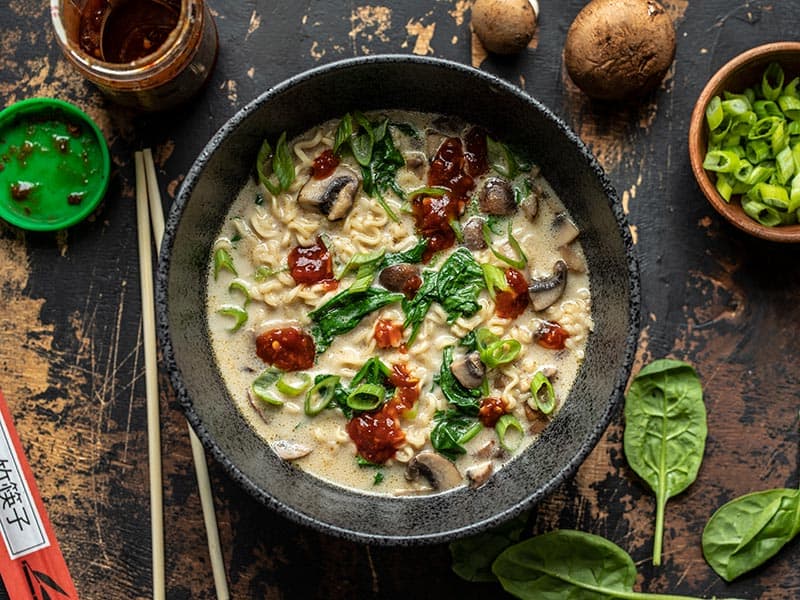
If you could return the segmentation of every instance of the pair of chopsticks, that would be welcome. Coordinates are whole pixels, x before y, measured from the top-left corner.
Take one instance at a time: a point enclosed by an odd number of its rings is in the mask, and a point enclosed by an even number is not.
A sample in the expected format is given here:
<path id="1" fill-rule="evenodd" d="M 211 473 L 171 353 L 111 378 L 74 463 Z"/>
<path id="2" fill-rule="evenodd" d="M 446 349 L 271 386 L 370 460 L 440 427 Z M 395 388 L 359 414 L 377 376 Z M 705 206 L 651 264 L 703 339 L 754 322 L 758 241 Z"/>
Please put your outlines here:
<path id="1" fill-rule="evenodd" d="M 151 517 L 153 598 L 159 600 L 165 599 L 165 571 L 160 426 L 157 355 L 151 241 L 151 222 L 153 241 L 159 251 L 164 231 L 164 221 L 162 205 L 152 154 L 149 148 L 135 154 L 137 224 L 144 337 L 145 372 Z M 188 426 L 212 569 L 217 598 L 221 600 L 228 600 L 230 596 L 227 585 L 205 453 L 202 444 L 190 426 Z"/>

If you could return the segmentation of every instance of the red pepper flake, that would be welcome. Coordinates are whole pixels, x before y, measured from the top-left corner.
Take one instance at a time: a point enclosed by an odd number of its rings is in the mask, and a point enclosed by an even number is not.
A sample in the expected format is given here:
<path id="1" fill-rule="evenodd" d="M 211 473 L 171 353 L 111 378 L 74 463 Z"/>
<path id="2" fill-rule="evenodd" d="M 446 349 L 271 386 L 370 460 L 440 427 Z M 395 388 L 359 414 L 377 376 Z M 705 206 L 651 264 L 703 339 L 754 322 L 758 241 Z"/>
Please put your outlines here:
<path id="1" fill-rule="evenodd" d="M 316 179 L 324 179 L 339 165 L 340 160 L 334 153 L 332 149 L 327 149 L 314 159 L 311 171 L 312 177 Z"/>
<path id="2" fill-rule="evenodd" d="M 333 262 L 332 257 L 321 237 L 317 237 L 314 244 L 310 246 L 297 246 L 289 252 L 288 263 L 291 275 L 297 284 L 314 284 L 333 279 Z"/>
<path id="3" fill-rule="evenodd" d="M 502 398 L 490 397 L 482 399 L 479 411 L 478 418 L 485 427 L 494 427 L 499 419 L 507 412 L 507 404 Z"/>
<path id="4" fill-rule="evenodd" d="M 35 188 L 35 184 L 27 181 L 19 181 L 10 184 L 11 197 L 17 201 L 25 201 Z"/>
<path id="5" fill-rule="evenodd" d="M 266 363 L 285 371 L 307 370 L 313 366 L 316 352 L 313 338 L 308 334 L 295 327 L 270 329 L 256 337 L 256 354 Z"/>
<path id="6" fill-rule="evenodd" d="M 560 350 L 564 349 L 566 340 L 570 335 L 558 322 L 542 321 L 535 335 L 537 344 L 545 348 L 553 350 Z"/>
<path id="7" fill-rule="evenodd" d="M 514 268 L 508 268 L 505 272 L 505 277 L 510 289 L 505 291 L 498 291 L 495 297 L 495 312 L 498 317 L 512 319 L 518 317 L 528 307 L 530 300 L 528 292 L 528 283 L 523 273 Z"/>

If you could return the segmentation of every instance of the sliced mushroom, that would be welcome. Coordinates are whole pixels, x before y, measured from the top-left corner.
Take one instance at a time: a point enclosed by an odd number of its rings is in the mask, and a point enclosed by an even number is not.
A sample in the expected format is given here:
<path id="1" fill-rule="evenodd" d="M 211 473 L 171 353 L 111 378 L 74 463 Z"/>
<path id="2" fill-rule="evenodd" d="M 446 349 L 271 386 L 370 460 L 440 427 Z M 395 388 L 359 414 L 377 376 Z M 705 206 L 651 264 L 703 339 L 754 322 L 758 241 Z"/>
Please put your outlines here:
<path id="1" fill-rule="evenodd" d="M 446 138 L 446 136 L 438 132 L 429 130 L 426 134 L 425 149 L 426 156 L 431 159 L 435 157 L 440 147 Z"/>
<path id="2" fill-rule="evenodd" d="M 487 246 L 483 234 L 483 225 L 485 221 L 482 217 L 473 216 L 469 218 L 463 226 L 462 229 L 464 244 L 467 248 L 474 251 L 485 249 Z"/>
<path id="3" fill-rule="evenodd" d="M 417 267 L 407 263 L 400 263 L 386 267 L 382 270 L 379 276 L 379 281 L 386 289 L 397 292 L 401 292 L 405 290 L 408 283 L 411 278 L 419 276 L 419 271 Z"/>
<path id="4" fill-rule="evenodd" d="M 310 178 L 300 191 L 298 197 L 298 203 L 305 208 L 316 209 L 333 221 L 340 219 L 346 216 L 353 204 L 360 182 L 359 176 L 350 168 L 340 165 L 327 177 L 323 179 Z"/>
<path id="5" fill-rule="evenodd" d="M 420 179 L 424 178 L 428 162 L 427 158 L 423 152 L 419 151 L 410 151 L 405 154 L 406 168 L 415 174 Z"/>
<path id="6" fill-rule="evenodd" d="M 528 288 L 532 306 L 535 311 L 540 311 L 546 309 L 557 301 L 562 295 L 566 286 L 567 278 L 567 264 L 562 260 L 557 260 L 554 266 L 553 272 L 550 276 L 539 279 L 532 279 Z"/>
<path id="7" fill-rule="evenodd" d="M 556 377 L 558 373 L 557 368 L 551 365 L 545 365 L 538 369 L 538 372 L 541 372 L 546 378 L 552 382 Z"/>
<path id="8" fill-rule="evenodd" d="M 497 446 L 498 446 L 494 440 L 489 440 L 482 446 L 473 452 L 473 456 L 477 458 L 491 458 L 497 456 Z"/>
<path id="9" fill-rule="evenodd" d="M 474 489 L 483 485 L 493 473 L 494 467 L 492 462 L 488 462 L 468 468 L 465 473 L 469 483 L 469 487 Z"/>
<path id="10" fill-rule="evenodd" d="M 295 460 L 306 456 L 312 452 L 313 448 L 305 444 L 300 443 L 288 440 L 278 440 L 270 444 L 270 445 L 274 452 L 283 460 Z"/>
<path id="11" fill-rule="evenodd" d="M 572 244 L 567 244 L 559 247 L 558 250 L 562 258 L 567 265 L 568 269 L 574 272 L 583 273 L 587 272 L 584 260 L 581 257 Z"/>
<path id="12" fill-rule="evenodd" d="M 457 117 L 449 115 L 443 115 L 434 119 L 431 126 L 437 131 L 449 136 L 458 136 L 466 126 L 465 121 Z"/>
<path id="13" fill-rule="evenodd" d="M 423 451 L 412 458 L 407 464 L 405 474 L 407 480 L 412 481 L 416 479 L 421 475 L 426 478 L 432 487 L 436 490 L 446 490 L 460 485 L 463 481 L 463 477 L 454 464 L 447 459 L 440 455 L 429 451 Z"/>
<path id="14" fill-rule="evenodd" d="M 479 388 L 482 384 L 486 369 L 477 351 L 473 351 L 453 360 L 450 366 L 450 369 L 453 375 L 465 388 L 472 389 Z"/>
<path id="15" fill-rule="evenodd" d="M 546 428 L 550 421 L 549 418 L 537 409 L 532 408 L 526 403 L 523 405 L 525 413 L 527 419 L 530 423 L 528 430 L 531 435 L 536 435 L 542 432 Z"/>
<path id="16" fill-rule="evenodd" d="M 510 215 L 516 211 L 517 206 L 512 188 L 508 182 L 500 178 L 494 177 L 490 177 L 485 182 L 479 194 L 479 204 L 481 211 L 487 214 L 499 216 Z"/>
<path id="17" fill-rule="evenodd" d="M 577 238 L 580 232 L 578 228 L 566 212 L 561 212 L 556 214 L 550 226 L 554 236 L 554 241 L 556 246 L 563 246 L 570 243 Z"/>

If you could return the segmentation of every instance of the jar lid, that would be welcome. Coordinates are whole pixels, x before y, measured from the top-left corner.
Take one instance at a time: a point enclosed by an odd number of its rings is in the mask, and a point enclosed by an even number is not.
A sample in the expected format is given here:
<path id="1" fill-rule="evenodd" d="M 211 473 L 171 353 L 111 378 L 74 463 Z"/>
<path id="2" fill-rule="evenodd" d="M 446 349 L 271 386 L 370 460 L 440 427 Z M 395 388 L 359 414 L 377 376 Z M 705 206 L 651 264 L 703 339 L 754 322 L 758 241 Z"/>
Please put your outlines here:
<path id="1" fill-rule="evenodd" d="M 0 112 L 0 217 L 11 224 L 31 231 L 54 231 L 75 225 L 91 214 L 102 200 L 107 190 L 110 174 L 110 159 L 107 145 L 101 131 L 88 115 L 70 103 L 50 98 L 32 98 L 15 103 Z"/>

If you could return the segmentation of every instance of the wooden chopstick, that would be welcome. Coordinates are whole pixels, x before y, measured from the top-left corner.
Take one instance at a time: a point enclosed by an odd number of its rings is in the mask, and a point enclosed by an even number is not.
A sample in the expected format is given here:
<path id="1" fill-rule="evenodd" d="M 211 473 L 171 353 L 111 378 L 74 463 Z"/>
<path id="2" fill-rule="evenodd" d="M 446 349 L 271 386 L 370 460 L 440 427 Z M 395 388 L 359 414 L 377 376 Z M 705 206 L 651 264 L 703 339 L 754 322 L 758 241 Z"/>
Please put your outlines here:
<path id="1" fill-rule="evenodd" d="M 137 151 L 134 155 L 136 178 L 136 196 L 138 241 L 145 364 L 146 400 L 150 497 L 153 595 L 154 600 L 165 600 L 165 571 L 164 550 L 162 476 L 157 355 L 155 331 L 154 298 L 149 214 L 145 171 L 142 153 Z"/>
<path id="2" fill-rule="evenodd" d="M 205 451 L 200 440 L 187 422 L 203 514 L 208 546 L 217 598 L 221 600 L 226 600 L 230 598 L 225 572 L 224 563 L 221 548 Z M 164 221 L 162 203 L 151 151 L 148 147 L 142 152 L 147 182 L 147 187 L 150 206 L 150 216 L 154 241 L 158 252 L 160 251 L 164 230 Z"/>

